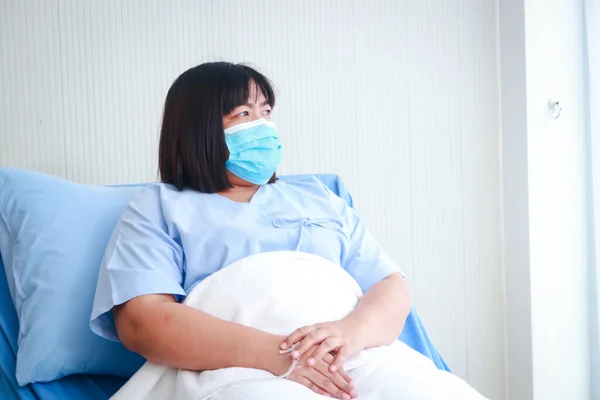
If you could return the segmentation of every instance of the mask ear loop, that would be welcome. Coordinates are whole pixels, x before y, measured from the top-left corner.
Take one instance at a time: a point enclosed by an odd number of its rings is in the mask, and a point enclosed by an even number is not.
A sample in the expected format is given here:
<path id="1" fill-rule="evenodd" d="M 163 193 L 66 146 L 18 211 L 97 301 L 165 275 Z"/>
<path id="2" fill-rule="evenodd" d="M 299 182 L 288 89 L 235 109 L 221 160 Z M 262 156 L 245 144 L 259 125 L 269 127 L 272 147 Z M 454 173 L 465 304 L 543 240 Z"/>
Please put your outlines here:
<path id="1" fill-rule="evenodd" d="M 267 381 L 277 379 L 287 379 L 297 366 L 299 362 L 297 359 L 293 359 L 292 363 L 288 369 L 284 374 L 277 376 L 273 377 L 257 378 L 253 379 L 247 378 L 242 378 L 233 382 L 227 384 L 214 391 L 208 395 L 199 400 L 209 400 L 214 396 L 231 387 L 243 381 L 254 382 Z M 289 348 L 285 350 L 279 350 L 279 355 L 290 353 L 296 349 L 298 343 L 295 343 Z"/>

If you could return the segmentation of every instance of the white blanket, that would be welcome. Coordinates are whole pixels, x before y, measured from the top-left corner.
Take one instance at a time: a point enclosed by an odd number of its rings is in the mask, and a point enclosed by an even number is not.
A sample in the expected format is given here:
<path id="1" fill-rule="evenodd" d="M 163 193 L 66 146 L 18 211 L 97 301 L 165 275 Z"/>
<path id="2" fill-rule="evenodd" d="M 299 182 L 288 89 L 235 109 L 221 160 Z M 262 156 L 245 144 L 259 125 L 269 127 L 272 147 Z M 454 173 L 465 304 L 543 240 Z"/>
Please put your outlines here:
<path id="1" fill-rule="evenodd" d="M 196 286 L 187 298 L 185 304 L 226 320 L 232 321 L 275 334 L 287 335 L 299 327 L 316 323 L 341 319 L 354 309 L 362 293 L 356 281 L 338 265 L 314 255 L 297 252 L 272 252 L 247 257 L 215 273 Z M 265 371 L 243 368 L 229 368 L 201 373 L 176 369 L 148 362 L 114 395 L 113 400 L 202 400 L 208 398 L 212 400 L 270 400 L 313 400 L 326 398 L 295 382 L 278 378 Z M 421 400 L 438 399 L 484 399 L 478 393 L 464 382 L 450 373 L 439 371 L 432 361 L 398 341 L 391 345 L 366 350 L 346 362 L 344 367 L 354 381 L 359 394 L 358 400 L 385 399 Z M 210 396 L 224 387 L 221 392 Z"/>

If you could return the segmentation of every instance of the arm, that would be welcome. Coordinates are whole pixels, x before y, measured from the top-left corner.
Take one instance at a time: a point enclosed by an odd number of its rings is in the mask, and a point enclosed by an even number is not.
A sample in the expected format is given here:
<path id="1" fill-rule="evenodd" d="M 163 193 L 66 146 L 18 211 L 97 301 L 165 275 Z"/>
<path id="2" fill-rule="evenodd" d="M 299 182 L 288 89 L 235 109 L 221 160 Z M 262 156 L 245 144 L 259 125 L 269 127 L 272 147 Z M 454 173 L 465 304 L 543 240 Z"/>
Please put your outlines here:
<path id="1" fill-rule="evenodd" d="M 235 367 L 262 369 L 279 376 L 285 373 L 293 362 L 289 355 L 279 355 L 278 344 L 285 338 L 238 324 L 222 320 L 196 309 L 177 303 L 171 295 L 144 295 L 135 298 L 122 305 L 115 307 L 113 311 L 118 335 L 125 346 L 155 363 L 168 365 L 176 368 L 199 371 Z M 325 355 L 322 360 L 309 366 L 300 364 L 287 378 L 305 386 L 318 393 L 340 399 L 356 398 L 357 394 L 352 385 L 350 377 L 342 370 L 333 372 L 329 369 L 334 357 L 330 355 Z"/>
<path id="2" fill-rule="evenodd" d="M 124 345 L 131 350 L 140 354 L 152 362 L 189 370 L 212 370 L 236 366 L 261 369 L 269 371 L 276 375 L 282 374 L 290 367 L 291 358 L 279 355 L 277 349 L 282 337 L 230 322 L 219 319 L 196 309 L 177 303 L 172 295 L 144 295 L 135 298 L 113 309 L 115 323 L 119 337 Z"/>
<path id="3" fill-rule="evenodd" d="M 337 214 L 344 222 L 344 226 L 351 245 L 343 248 L 340 260 L 341 265 L 357 282 L 365 294 L 361 298 L 354 311 L 340 321 L 327 322 L 301 328 L 292 333 L 280 347 L 285 348 L 295 343 L 301 342 L 292 354 L 293 357 L 299 357 L 314 345 L 320 344 L 319 348 L 308 360 L 313 361 L 332 351 L 337 353 L 336 359 L 331 366 L 332 371 L 338 370 L 346 359 L 357 354 L 365 348 L 390 344 L 400 335 L 410 310 L 410 298 L 407 284 L 399 269 L 382 249 L 356 212 L 341 199 L 329 191 L 330 200 Z"/>
<path id="4" fill-rule="evenodd" d="M 405 280 L 400 274 L 396 273 L 387 277 L 378 283 L 372 286 L 360 300 L 356 308 L 345 318 L 360 332 L 361 340 L 365 348 L 388 345 L 396 340 L 402 331 L 405 322 L 410 312 L 410 293 Z"/>
<path id="5" fill-rule="evenodd" d="M 307 358 L 310 365 L 334 350 L 337 354 L 334 361 L 330 367 L 330 371 L 334 372 L 340 369 L 345 360 L 357 354 L 364 349 L 391 344 L 400 335 L 407 317 L 410 312 L 410 297 L 407 285 L 403 277 L 399 274 L 392 274 L 372 286 L 360 300 L 354 310 L 342 320 L 330 322 L 326 322 L 300 328 L 294 332 L 281 344 L 281 348 L 287 348 L 290 344 L 300 343 L 292 354 L 294 358 L 302 357 L 304 353 L 320 344 Z"/>

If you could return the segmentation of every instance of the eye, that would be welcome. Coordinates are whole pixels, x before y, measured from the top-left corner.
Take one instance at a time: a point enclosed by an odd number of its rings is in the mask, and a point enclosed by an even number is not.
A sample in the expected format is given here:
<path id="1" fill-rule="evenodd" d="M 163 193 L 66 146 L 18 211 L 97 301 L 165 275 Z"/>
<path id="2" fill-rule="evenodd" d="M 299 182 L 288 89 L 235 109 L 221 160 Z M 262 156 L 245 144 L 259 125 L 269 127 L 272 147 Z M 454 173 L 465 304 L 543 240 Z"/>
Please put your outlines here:
<path id="1" fill-rule="evenodd" d="M 266 116 L 270 116 L 272 112 L 272 110 L 271 109 L 267 109 L 263 111 L 262 114 Z"/>
<path id="2" fill-rule="evenodd" d="M 235 116 L 240 117 L 245 117 L 249 116 L 249 112 L 247 111 L 243 111 L 239 113 Z"/>

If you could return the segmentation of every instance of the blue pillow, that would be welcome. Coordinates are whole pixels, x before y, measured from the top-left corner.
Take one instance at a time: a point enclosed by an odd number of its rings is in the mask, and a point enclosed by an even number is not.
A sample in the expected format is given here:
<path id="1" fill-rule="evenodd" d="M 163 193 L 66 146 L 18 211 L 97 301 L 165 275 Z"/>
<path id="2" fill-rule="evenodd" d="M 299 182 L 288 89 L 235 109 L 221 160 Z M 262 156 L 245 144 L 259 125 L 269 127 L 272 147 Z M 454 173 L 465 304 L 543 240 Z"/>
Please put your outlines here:
<path id="1" fill-rule="evenodd" d="M 0 168 L 0 253 L 4 262 L 9 289 L 19 318 L 19 329 L 16 371 L 17 382 L 22 385 L 34 382 L 47 382 L 70 374 L 87 373 L 130 377 L 145 361 L 121 345 L 96 336 L 89 327 L 89 322 L 99 267 L 109 238 L 121 213 L 139 186 L 111 187 L 97 187 L 78 184 L 39 173 L 15 169 Z"/>

